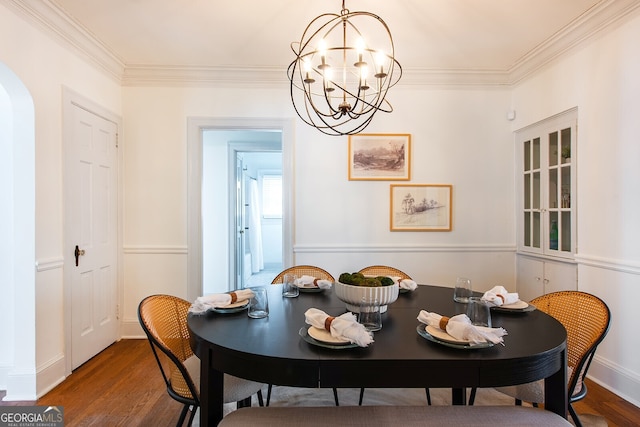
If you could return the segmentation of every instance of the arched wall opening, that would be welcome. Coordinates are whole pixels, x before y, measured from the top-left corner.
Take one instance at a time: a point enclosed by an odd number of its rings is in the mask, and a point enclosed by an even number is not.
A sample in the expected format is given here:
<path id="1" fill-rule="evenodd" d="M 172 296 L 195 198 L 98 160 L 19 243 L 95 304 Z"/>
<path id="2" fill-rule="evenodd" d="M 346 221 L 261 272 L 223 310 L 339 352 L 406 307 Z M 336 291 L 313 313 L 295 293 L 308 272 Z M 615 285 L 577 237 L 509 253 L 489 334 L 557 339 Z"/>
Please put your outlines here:
<path id="1" fill-rule="evenodd" d="M 11 401 L 22 400 L 36 400 L 36 395 L 35 262 L 35 123 L 33 99 L 26 87 L 13 71 L 0 61 L 0 159 L 0 264 L 0 342 L 7 345 L 0 346 L 0 389 L 7 390 L 3 400 Z"/>

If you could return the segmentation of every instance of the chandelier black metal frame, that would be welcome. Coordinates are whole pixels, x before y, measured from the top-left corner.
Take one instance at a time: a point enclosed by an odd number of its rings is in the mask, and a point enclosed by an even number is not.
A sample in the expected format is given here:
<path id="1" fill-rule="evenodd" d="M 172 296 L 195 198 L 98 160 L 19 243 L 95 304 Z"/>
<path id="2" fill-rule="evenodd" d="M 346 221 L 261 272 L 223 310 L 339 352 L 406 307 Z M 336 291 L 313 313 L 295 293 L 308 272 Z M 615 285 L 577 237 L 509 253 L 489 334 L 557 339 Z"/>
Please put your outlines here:
<path id="1" fill-rule="evenodd" d="M 375 113 L 381 111 L 389 113 L 394 109 L 386 99 L 387 91 L 401 79 L 402 67 L 396 59 L 393 39 L 386 23 L 377 15 L 364 11 L 351 12 L 346 8 L 343 0 L 340 14 L 326 13 L 314 18 L 306 28 L 299 42 L 291 42 L 291 48 L 297 57 L 289 64 L 287 72 L 290 83 L 291 100 L 298 116 L 306 123 L 329 135 L 346 135 L 359 133 L 370 123 Z"/>

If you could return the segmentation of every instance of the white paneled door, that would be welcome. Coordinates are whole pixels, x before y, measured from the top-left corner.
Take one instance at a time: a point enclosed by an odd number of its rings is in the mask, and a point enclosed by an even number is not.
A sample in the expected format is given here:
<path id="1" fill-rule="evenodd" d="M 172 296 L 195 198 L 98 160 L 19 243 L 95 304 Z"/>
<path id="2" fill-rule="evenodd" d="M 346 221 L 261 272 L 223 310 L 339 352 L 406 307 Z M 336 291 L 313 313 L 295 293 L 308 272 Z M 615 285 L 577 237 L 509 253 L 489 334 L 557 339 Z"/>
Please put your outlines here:
<path id="1" fill-rule="evenodd" d="M 65 145 L 65 270 L 65 276 L 70 283 L 71 317 L 71 368 L 76 368 L 115 341 L 118 333 L 117 308 L 117 125 L 76 105 L 72 105 L 69 112 L 71 116 L 70 129 Z"/>

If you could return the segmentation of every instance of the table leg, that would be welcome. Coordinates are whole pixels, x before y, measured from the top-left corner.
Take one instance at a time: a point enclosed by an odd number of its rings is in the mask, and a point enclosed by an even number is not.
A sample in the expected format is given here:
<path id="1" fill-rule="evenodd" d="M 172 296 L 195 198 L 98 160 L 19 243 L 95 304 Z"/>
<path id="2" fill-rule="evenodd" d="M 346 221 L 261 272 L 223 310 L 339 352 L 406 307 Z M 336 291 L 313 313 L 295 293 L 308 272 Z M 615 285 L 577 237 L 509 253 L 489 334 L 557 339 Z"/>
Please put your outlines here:
<path id="1" fill-rule="evenodd" d="M 224 373 L 215 369 L 211 365 L 211 351 L 209 350 L 204 352 L 206 355 L 201 358 L 200 398 L 200 427 L 216 427 L 223 417 L 223 407 L 224 399 L 223 395 L 224 383 Z"/>
<path id="2" fill-rule="evenodd" d="M 568 404 L 567 373 L 566 350 L 561 353 L 562 360 L 561 369 L 550 377 L 546 378 L 544 383 L 545 391 L 545 409 L 555 412 L 565 418 L 567 418 Z"/>
<path id="3" fill-rule="evenodd" d="M 452 391 L 452 404 L 455 405 L 466 405 L 466 388 L 453 388 Z"/>

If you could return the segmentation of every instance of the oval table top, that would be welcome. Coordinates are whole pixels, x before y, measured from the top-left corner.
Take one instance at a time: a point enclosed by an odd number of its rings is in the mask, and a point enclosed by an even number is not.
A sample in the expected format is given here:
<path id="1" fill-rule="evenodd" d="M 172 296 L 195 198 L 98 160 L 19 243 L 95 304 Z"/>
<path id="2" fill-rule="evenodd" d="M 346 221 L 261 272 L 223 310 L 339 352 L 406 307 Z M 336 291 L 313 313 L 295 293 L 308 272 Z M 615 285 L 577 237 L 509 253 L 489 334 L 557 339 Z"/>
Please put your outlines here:
<path id="1" fill-rule="evenodd" d="M 208 313 L 204 315 L 189 315 L 188 322 L 193 350 L 210 369 L 269 384 L 308 387 L 448 387 L 452 388 L 505 386 L 551 377 L 564 388 L 564 393 L 557 386 L 549 399 L 566 397 L 566 330 L 557 320 L 540 311 L 506 313 L 492 311 L 492 326 L 505 328 L 509 334 L 504 337 L 504 345 L 469 350 L 453 348 L 427 340 L 416 332 L 421 323 L 416 319 L 421 309 L 447 316 L 464 312 L 466 305 L 453 302 L 453 288 L 421 285 L 413 292 L 402 293 L 382 316 L 383 328 L 374 333 L 374 341 L 369 347 L 330 349 L 311 344 L 299 336 L 300 328 L 306 328 L 304 312 L 313 306 L 335 317 L 347 311 L 345 304 L 337 298 L 332 289 L 314 293 L 302 292 L 298 298 L 282 298 L 280 285 L 267 285 L 270 313 L 266 319 L 248 318 L 246 310 L 230 314 Z M 550 402 L 549 410 L 557 407 L 566 417 L 566 404 Z"/>

